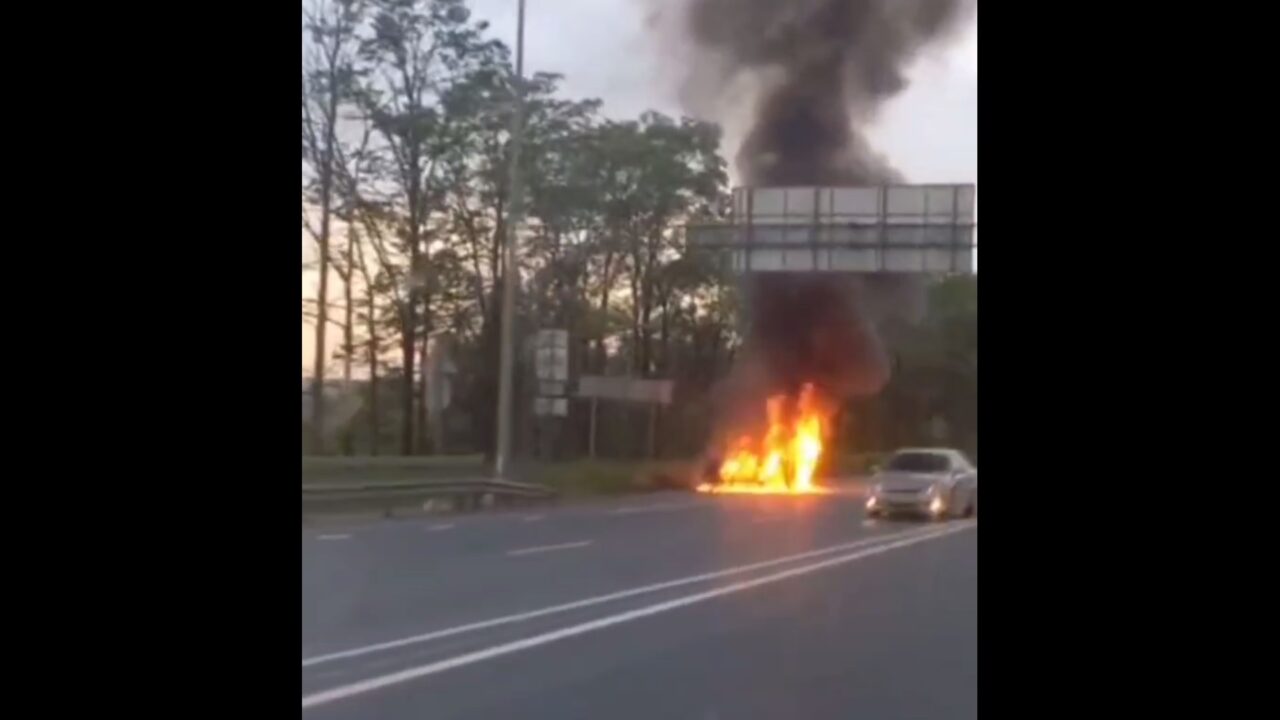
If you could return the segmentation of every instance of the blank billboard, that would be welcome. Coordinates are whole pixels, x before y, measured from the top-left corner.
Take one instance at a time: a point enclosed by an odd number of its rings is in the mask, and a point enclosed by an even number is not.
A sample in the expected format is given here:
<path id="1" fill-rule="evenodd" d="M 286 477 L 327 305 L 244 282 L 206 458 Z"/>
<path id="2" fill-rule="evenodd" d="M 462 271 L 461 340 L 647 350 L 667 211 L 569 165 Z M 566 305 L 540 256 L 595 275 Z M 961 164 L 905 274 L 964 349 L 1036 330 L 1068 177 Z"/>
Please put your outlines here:
<path id="1" fill-rule="evenodd" d="M 727 223 L 689 226 L 687 235 L 689 246 L 720 252 L 733 269 L 746 272 L 896 272 L 911 273 L 972 272 L 976 221 L 976 186 L 969 184 L 933 184 L 868 187 L 794 187 L 736 188 L 733 194 L 733 218 Z"/>

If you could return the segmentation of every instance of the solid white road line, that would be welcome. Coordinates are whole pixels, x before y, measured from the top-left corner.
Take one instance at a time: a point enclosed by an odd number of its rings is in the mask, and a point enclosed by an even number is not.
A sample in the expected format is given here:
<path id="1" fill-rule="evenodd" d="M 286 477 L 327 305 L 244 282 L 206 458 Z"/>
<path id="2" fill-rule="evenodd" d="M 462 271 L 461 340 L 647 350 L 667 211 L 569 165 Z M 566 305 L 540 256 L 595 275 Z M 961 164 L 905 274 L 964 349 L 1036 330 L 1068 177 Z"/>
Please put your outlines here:
<path id="1" fill-rule="evenodd" d="M 500 645 L 311 694 L 302 698 L 302 708 L 306 709 L 456 668 L 598 630 L 734 593 L 796 577 L 939 537 L 954 534 L 973 527 L 972 521 L 883 544 L 760 577 L 616 614 Z"/>
<path id="2" fill-rule="evenodd" d="M 873 543 L 899 539 L 927 533 L 933 528 L 915 528 L 897 533 L 877 535 L 853 541 L 768 560 L 624 590 L 530 611 L 490 619 L 402 638 L 302 659 L 302 668 L 347 658 L 361 656 L 500 625 L 514 623 L 639 595 L 754 571 L 786 563 L 854 549 Z"/>
<path id="3" fill-rule="evenodd" d="M 592 544 L 593 540 L 586 540 L 559 544 L 525 548 L 508 551 L 507 556 L 520 556 L 575 548 L 584 547 Z"/>
<path id="4" fill-rule="evenodd" d="M 317 536 L 316 540 L 328 541 L 345 540 L 350 538 L 351 534 L 325 534 Z"/>

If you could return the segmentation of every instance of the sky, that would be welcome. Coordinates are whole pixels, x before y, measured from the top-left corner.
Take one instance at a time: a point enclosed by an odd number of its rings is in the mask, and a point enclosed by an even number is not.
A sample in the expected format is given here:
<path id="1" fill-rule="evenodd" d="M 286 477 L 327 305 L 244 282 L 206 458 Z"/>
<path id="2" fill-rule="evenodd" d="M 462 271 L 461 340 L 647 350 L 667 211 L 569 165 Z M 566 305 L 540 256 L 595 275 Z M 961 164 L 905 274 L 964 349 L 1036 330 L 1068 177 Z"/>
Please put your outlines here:
<path id="1" fill-rule="evenodd" d="M 682 112 L 675 95 L 680 81 L 678 69 L 662 62 L 662 48 L 645 26 L 644 11 L 655 0 L 527 0 L 525 64 L 527 73 L 541 70 L 563 73 L 562 93 L 567 97 L 596 97 L 604 101 L 603 113 L 616 118 L 633 118 L 649 108 L 677 117 Z M 871 133 L 872 142 L 913 182 L 977 182 L 977 24 L 976 19 L 949 43 L 923 53 L 911 71 L 909 88 L 887 105 Z M 471 0 L 473 16 L 491 21 L 491 34 L 515 48 L 517 0 Z M 725 157 L 732 159 L 733 148 L 724 148 Z"/>
<path id="2" fill-rule="evenodd" d="M 634 118 L 649 109 L 673 116 L 683 115 L 677 96 L 680 70 L 663 61 L 663 49 L 647 29 L 644 19 L 645 2 L 639 0 L 527 0 L 525 63 L 526 74 L 541 71 L 562 73 L 561 95 L 573 98 L 601 98 L 603 115 L 619 119 Z M 970 26 L 960 31 L 952 41 L 925 52 L 910 70 L 908 88 L 884 107 L 869 134 L 874 145 L 913 183 L 977 183 L 977 26 L 976 17 Z M 517 0 L 470 0 L 474 18 L 490 20 L 490 35 L 515 46 Z M 308 375 L 313 360 L 314 332 L 310 325 L 303 324 L 303 366 Z M 314 277 L 303 276 L 304 295 L 314 297 Z M 726 158 L 732 159 L 735 147 L 721 149 Z"/>

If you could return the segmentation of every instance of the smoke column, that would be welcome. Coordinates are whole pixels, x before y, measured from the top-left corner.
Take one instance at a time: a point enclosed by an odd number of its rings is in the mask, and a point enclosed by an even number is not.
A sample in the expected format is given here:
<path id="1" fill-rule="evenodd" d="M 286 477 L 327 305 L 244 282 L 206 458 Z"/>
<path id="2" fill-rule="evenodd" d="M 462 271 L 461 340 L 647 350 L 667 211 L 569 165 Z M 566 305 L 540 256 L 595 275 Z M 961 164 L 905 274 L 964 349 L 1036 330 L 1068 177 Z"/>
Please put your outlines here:
<path id="1" fill-rule="evenodd" d="M 676 40 L 686 51 L 682 96 L 691 111 L 702 115 L 735 80 L 748 79 L 756 90 L 746 136 L 734 159 L 744 184 L 759 186 L 876 185 L 904 180 L 867 142 L 864 131 L 882 105 L 906 87 L 905 69 L 923 47 L 946 37 L 976 13 L 976 0 L 649 0 L 651 25 L 667 40 Z M 924 288 L 918 277 L 762 274 L 750 278 L 747 289 L 749 326 L 742 360 L 729 379 L 728 398 L 755 403 L 764 388 L 794 391 L 800 382 L 811 380 L 836 398 L 875 394 L 889 378 L 889 364 L 876 327 L 887 316 L 917 317 L 923 310 Z M 724 408 L 735 417 L 740 408 Z"/>
<path id="2" fill-rule="evenodd" d="M 974 0 L 680 0 L 660 4 L 669 12 L 683 13 L 675 22 L 696 52 L 693 60 L 710 68 L 710 75 L 690 74 L 686 79 L 685 95 L 705 95 L 740 73 L 755 76 L 760 92 L 754 108 L 750 132 L 737 154 L 737 168 L 745 181 L 754 185 L 868 185 L 901 180 L 901 176 L 870 148 L 863 131 L 882 104 L 906 88 L 905 69 L 923 47 L 947 36 L 977 11 Z"/>

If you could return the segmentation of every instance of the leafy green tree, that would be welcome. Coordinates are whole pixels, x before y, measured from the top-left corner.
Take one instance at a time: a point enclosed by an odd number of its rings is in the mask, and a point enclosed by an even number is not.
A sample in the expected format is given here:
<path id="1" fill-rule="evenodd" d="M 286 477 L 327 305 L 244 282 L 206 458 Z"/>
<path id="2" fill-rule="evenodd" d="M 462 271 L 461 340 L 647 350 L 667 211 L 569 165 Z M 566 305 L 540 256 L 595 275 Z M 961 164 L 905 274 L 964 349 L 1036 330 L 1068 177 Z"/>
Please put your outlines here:
<path id="1" fill-rule="evenodd" d="M 362 104 L 381 139 L 389 171 L 384 178 L 386 207 L 393 215 L 398 252 L 406 266 L 403 276 L 405 296 L 399 307 L 402 372 L 405 378 L 401 394 L 401 453 L 411 454 L 414 447 L 415 398 L 421 396 L 414 384 L 416 358 L 423 329 L 431 330 L 430 246 L 436 229 L 434 215 L 442 205 L 443 191 L 438 182 L 438 164 L 446 152 L 450 134 L 440 102 L 451 86 L 479 62 L 494 42 L 483 37 L 487 23 L 473 23 L 463 0 L 371 0 L 372 28 L 361 44 L 362 72 Z"/>

